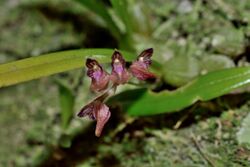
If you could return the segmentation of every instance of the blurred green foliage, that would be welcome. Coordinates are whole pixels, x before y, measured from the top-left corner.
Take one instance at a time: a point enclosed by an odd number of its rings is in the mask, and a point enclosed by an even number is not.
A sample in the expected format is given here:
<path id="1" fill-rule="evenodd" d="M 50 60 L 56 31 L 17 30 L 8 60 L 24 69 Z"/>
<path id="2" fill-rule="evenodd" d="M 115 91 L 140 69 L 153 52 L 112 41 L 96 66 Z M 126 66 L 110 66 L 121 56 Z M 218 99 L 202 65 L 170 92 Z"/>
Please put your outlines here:
<path id="1" fill-rule="evenodd" d="M 242 122 L 241 127 L 237 134 L 237 138 L 240 144 L 241 143 L 245 143 L 250 144 L 250 114 L 248 114 L 244 120 Z"/>

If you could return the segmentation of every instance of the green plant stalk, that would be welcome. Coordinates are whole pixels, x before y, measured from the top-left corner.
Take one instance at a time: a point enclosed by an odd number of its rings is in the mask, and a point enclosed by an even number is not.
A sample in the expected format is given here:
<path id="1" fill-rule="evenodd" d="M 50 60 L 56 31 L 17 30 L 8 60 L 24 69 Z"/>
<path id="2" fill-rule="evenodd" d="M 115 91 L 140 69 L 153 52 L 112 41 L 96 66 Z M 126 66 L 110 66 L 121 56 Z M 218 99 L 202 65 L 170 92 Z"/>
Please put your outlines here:
<path id="1" fill-rule="evenodd" d="M 113 49 L 80 49 L 76 50 L 57 52 L 29 58 L 0 65 L 0 87 L 10 86 L 11 85 L 34 79 L 36 79 L 54 74 L 71 70 L 78 68 L 82 68 L 85 67 L 85 61 L 88 57 L 97 59 L 101 63 L 107 63 L 111 61 L 111 56 L 114 51 Z M 123 51 L 122 52 L 126 60 L 130 61 L 134 60 L 135 56 L 136 55 Z"/>
<path id="2" fill-rule="evenodd" d="M 131 13 L 129 13 L 128 6 L 129 5 L 127 1 L 125 0 L 110 0 L 111 4 L 112 4 L 112 8 L 115 12 L 116 14 L 120 19 L 123 24 L 124 24 L 125 28 L 125 32 L 123 33 L 121 33 L 121 38 L 119 44 L 120 47 L 129 51 L 135 51 L 134 44 L 135 41 L 134 40 L 132 34 L 134 34 L 131 23 L 133 21 L 133 17 L 131 17 Z"/>
<path id="3" fill-rule="evenodd" d="M 117 102 L 128 114 L 135 116 L 142 116 L 159 114 L 164 113 L 175 112 L 179 110 L 189 106 L 198 101 L 207 101 L 225 94 L 237 88 L 248 85 L 250 82 L 250 67 L 242 67 L 238 68 L 227 69 L 223 70 L 209 73 L 203 76 L 199 77 L 188 84 L 174 91 L 163 91 L 159 93 L 156 93 L 146 89 L 137 89 L 124 92 L 110 99 L 109 103 L 113 103 Z"/>
<path id="4" fill-rule="evenodd" d="M 126 28 L 126 33 L 130 35 L 131 35 L 132 31 L 132 27 L 130 23 L 132 20 L 131 16 L 130 18 L 130 13 L 128 11 L 128 2 L 125 0 L 113 0 L 109 1 L 111 2 L 113 8 L 116 13 L 120 18 L 124 24 Z"/>
<path id="5" fill-rule="evenodd" d="M 113 35 L 119 40 L 121 39 L 120 33 L 119 29 L 113 20 L 108 11 L 108 8 L 104 5 L 102 1 L 94 0 L 75 0 L 77 1 L 90 10 L 96 14 L 103 19 L 107 26 L 110 30 Z"/>
<path id="6" fill-rule="evenodd" d="M 59 98 L 61 114 L 61 125 L 62 129 L 66 130 L 67 129 L 71 119 L 73 117 L 74 109 L 75 97 L 72 91 L 67 85 L 62 82 L 64 81 L 56 80 L 56 82 L 58 86 L 59 94 Z"/>

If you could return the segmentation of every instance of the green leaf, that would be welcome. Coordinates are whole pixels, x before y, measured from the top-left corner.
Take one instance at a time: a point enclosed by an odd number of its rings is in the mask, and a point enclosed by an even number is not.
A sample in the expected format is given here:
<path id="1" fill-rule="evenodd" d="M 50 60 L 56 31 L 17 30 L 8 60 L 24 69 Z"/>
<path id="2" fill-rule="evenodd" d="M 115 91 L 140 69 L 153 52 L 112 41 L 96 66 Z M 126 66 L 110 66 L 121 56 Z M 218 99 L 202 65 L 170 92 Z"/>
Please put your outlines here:
<path id="1" fill-rule="evenodd" d="M 59 97 L 61 113 L 61 125 L 63 129 L 66 129 L 68 126 L 70 121 L 73 116 L 73 111 L 75 98 L 72 91 L 71 90 L 68 86 L 61 81 L 59 80 L 57 80 L 57 83 L 59 91 Z"/>
<path id="2" fill-rule="evenodd" d="M 12 62 L 0 65 L 0 87 L 3 87 L 38 78 L 43 77 L 62 72 L 75 69 L 84 67 L 85 61 L 87 57 L 91 57 L 97 59 L 101 63 L 105 63 L 110 62 L 112 53 L 115 50 L 111 49 L 80 49 L 76 50 L 57 52 L 43 55 Z M 130 61 L 134 59 L 134 55 L 130 53 L 122 51 L 123 54 L 126 60 Z"/>
<path id="3" fill-rule="evenodd" d="M 242 123 L 242 126 L 238 132 L 237 135 L 237 139 L 239 143 L 246 143 L 250 144 L 250 114 L 248 114 L 246 118 L 245 117 Z"/>
<path id="4" fill-rule="evenodd" d="M 212 99 L 225 94 L 235 89 L 246 85 L 250 83 L 250 67 L 242 67 L 238 68 L 233 68 L 209 73 L 205 75 L 201 76 L 184 86 L 174 91 L 164 91 L 157 93 L 151 91 L 144 88 L 127 91 L 115 96 L 110 99 L 109 103 L 117 103 L 127 111 L 129 115 L 140 116 L 151 115 L 172 112 L 174 112 L 189 106 L 194 103 L 200 100 L 205 101 Z"/>

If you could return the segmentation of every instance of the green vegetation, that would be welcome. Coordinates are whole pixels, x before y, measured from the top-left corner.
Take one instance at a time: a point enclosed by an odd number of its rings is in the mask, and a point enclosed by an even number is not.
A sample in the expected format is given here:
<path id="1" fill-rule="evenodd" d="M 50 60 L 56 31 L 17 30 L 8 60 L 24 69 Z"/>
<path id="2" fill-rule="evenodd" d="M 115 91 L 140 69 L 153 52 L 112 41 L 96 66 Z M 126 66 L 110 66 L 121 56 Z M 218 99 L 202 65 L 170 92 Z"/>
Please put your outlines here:
<path id="1" fill-rule="evenodd" d="M 239 1 L 235 0 L 213 0 L 209 1 L 199 0 L 182 0 L 178 1 L 170 0 L 143 1 L 125 0 L 92 1 L 84 0 L 57 0 L 53 1 L 45 0 L 30 0 L 14 1 L 5 0 L 0 3 L 0 26 L 1 32 L 0 41 L 5 41 L 0 44 L 0 126 L 0 166 L 136 166 L 248 166 L 250 162 L 249 129 L 249 92 L 248 87 L 250 75 L 249 71 L 250 3 L 246 0 Z M 115 96 L 111 97 L 108 101 L 112 115 L 100 139 L 94 138 L 94 124 L 86 119 L 79 119 L 74 115 L 88 102 L 95 97 L 89 90 L 89 80 L 86 76 L 84 66 L 86 58 L 95 58 L 105 66 L 110 62 L 112 54 L 115 48 L 119 49 L 127 61 L 132 62 L 142 50 L 150 47 L 154 48 L 152 71 L 157 74 L 157 80 L 153 82 L 145 82 L 131 81 L 132 85 L 126 85 L 119 87 Z"/>

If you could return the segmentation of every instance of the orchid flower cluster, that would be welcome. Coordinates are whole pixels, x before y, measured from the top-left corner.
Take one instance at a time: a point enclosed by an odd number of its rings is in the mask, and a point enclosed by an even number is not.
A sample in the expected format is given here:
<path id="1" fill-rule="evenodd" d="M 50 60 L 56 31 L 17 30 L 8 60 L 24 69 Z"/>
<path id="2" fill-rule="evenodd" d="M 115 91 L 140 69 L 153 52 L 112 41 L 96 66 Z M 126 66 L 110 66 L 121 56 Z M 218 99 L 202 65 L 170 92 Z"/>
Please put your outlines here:
<path id="1" fill-rule="evenodd" d="M 111 64 L 112 68 L 111 74 L 105 71 L 101 65 L 95 60 L 89 58 L 86 60 L 87 74 L 91 79 L 91 84 L 90 88 L 93 92 L 101 94 L 81 109 L 77 116 L 82 117 L 88 116 L 91 120 L 96 120 L 96 125 L 95 134 L 98 138 L 100 136 L 105 125 L 109 119 L 111 115 L 109 108 L 104 102 L 111 94 L 111 93 L 116 91 L 117 86 L 128 83 L 132 76 L 140 80 L 146 80 L 155 78 L 155 75 L 148 70 L 149 66 L 151 63 L 151 57 L 153 53 L 153 48 L 145 49 L 130 66 L 127 70 L 126 66 L 126 62 L 122 55 L 119 51 L 115 50 L 112 56 L 112 60 Z"/>

